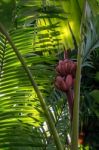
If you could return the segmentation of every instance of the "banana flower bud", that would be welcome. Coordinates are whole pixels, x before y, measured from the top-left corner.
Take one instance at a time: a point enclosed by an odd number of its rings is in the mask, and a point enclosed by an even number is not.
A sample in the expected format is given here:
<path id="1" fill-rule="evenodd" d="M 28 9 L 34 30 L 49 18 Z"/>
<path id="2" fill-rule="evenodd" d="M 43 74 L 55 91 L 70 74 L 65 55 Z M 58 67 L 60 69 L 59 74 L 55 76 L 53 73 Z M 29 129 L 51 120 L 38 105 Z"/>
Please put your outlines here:
<path id="1" fill-rule="evenodd" d="M 65 58 L 64 60 L 60 60 L 57 66 L 56 67 L 57 76 L 55 82 L 55 84 L 56 88 L 66 93 L 67 97 L 68 105 L 69 105 L 69 109 L 71 117 L 72 120 L 73 105 L 74 95 L 74 88 L 73 90 L 74 86 L 74 82 L 76 73 L 77 63 L 67 58 L 68 56 L 66 52 L 65 53 Z"/>

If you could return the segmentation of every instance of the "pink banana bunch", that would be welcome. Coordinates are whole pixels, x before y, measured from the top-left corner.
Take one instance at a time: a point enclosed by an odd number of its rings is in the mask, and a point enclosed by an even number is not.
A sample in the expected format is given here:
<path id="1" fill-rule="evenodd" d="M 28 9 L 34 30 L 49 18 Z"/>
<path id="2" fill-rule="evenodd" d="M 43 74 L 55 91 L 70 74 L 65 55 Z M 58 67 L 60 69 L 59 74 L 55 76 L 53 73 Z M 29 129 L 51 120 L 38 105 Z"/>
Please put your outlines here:
<path id="1" fill-rule="evenodd" d="M 67 59 L 62 60 L 61 59 L 56 67 L 57 76 L 55 82 L 55 84 L 56 88 L 66 93 L 68 101 L 69 107 L 69 109 L 71 117 L 72 118 L 73 107 L 74 91 L 74 85 L 75 77 L 76 73 L 77 63 L 71 60 L 66 58 Z"/>

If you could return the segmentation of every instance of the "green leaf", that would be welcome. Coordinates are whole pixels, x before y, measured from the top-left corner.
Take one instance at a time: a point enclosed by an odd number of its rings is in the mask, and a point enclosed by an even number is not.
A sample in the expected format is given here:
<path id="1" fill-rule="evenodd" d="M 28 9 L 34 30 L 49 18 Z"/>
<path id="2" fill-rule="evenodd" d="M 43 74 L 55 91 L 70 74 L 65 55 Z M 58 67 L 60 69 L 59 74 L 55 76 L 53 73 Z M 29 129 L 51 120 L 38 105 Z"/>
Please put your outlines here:
<path id="1" fill-rule="evenodd" d="M 90 94 L 93 98 L 98 105 L 99 103 L 99 90 L 93 90 Z"/>
<path id="2" fill-rule="evenodd" d="M 0 0 L 0 22 L 4 24 L 4 25 L 7 29 L 11 29 L 12 25 L 13 25 L 14 17 L 15 13 L 14 15 L 15 11 L 14 13 L 15 9 L 15 0 Z"/>
<path id="3" fill-rule="evenodd" d="M 96 72 L 95 79 L 95 80 L 99 82 L 99 72 Z"/>
<path id="4" fill-rule="evenodd" d="M 80 38 L 80 29 L 81 21 L 82 13 L 78 0 L 70 0 L 71 7 L 70 11 L 71 9 L 70 14 L 71 12 L 71 24 L 70 24 L 74 34 L 75 35 L 78 42 L 79 42 Z M 80 3 L 82 3 L 81 1 Z"/>

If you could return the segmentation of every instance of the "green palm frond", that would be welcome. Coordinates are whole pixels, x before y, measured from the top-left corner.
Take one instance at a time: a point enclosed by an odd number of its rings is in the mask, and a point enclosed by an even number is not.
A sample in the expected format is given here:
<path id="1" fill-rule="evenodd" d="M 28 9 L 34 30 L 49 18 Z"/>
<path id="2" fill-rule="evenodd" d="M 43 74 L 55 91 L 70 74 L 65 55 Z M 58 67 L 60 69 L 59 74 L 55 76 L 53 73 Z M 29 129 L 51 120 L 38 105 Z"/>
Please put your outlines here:
<path id="1" fill-rule="evenodd" d="M 1 141 L 1 148 L 3 147 L 5 142 L 7 143 L 5 146 L 10 148 L 11 145 L 14 149 L 17 149 L 23 145 L 29 149 L 28 144 L 31 148 L 35 149 L 35 145 L 41 149 L 45 144 L 43 140 L 37 140 L 36 141 L 32 139 L 30 129 L 34 127 L 32 126 L 40 126 L 44 120 L 44 116 L 42 111 L 41 110 L 40 105 L 34 91 L 33 91 L 28 79 L 15 54 L 11 48 L 7 41 L 6 42 L 6 43 L 1 42 L 1 45 L 4 44 L 4 48 L 1 48 L 1 68 L 0 91 L 1 91 L 0 96 L 2 102 L 1 105 L 2 109 L 1 116 L 5 115 L 3 119 L 2 117 L 2 123 L 4 127 L 6 126 L 4 134 L 8 133 L 9 134 L 9 138 L 7 138 L 3 137 Z M 34 34 L 35 30 L 35 26 L 34 25 L 34 30 L 31 26 L 27 28 L 22 27 L 22 29 L 18 27 L 18 29 L 11 30 L 10 33 L 14 42 L 23 56 L 25 58 L 30 69 L 33 70 L 34 77 L 35 77 L 38 84 L 41 83 L 39 86 L 42 91 L 47 88 L 48 80 L 45 74 L 41 74 L 42 71 L 47 74 L 46 69 L 48 70 L 50 74 L 49 77 L 51 78 L 53 77 L 51 72 L 52 70 L 53 64 L 56 60 L 55 56 L 51 58 L 48 59 L 49 51 L 52 51 L 52 46 L 55 45 L 55 41 L 53 45 L 53 40 L 50 40 L 50 39 L 52 36 L 46 26 L 45 25 L 43 31 L 46 30 L 45 33 L 41 33 L 36 39 L 39 43 L 39 38 L 40 40 L 43 36 L 43 41 L 40 41 L 41 45 L 36 41 L 34 44 L 37 46 L 35 52 L 32 44 L 35 40 Z M 25 135 L 28 134 L 29 132 L 29 136 L 30 142 L 29 140 L 25 140 L 26 136 Z M 36 139 L 36 136 L 41 139 L 40 135 L 40 131 L 37 136 L 35 133 L 34 139 L 35 138 Z M 14 137 L 13 133 L 13 129 L 17 128 L 17 129 Z M 46 44 L 49 48 L 49 50 L 45 49 L 45 42 Z M 40 73 L 37 73 L 38 69 L 42 69 Z M 23 132 L 25 132 L 23 140 L 22 139 L 23 136 L 21 136 Z M 47 44 L 48 40 L 49 40 L 51 44 Z M 51 65 L 49 66 L 45 65 L 44 63 Z M 39 31 L 42 30 L 41 26 L 39 30 Z M 50 38 L 47 38 L 48 35 L 50 35 Z M 41 80 L 41 76 L 42 78 L 42 82 L 40 82 Z M 17 130 L 19 130 L 19 134 L 17 133 L 18 131 Z M 36 128 L 33 132 L 35 132 Z M 3 130 L 2 127 L 1 130 Z"/>
<path id="2" fill-rule="evenodd" d="M 60 33 L 58 27 L 59 29 L 59 21 L 54 21 L 53 23 L 50 17 L 46 16 L 45 17 L 43 10 L 39 10 L 43 15 L 41 18 L 39 15 L 39 19 L 34 22 L 33 21 L 33 25 L 29 24 L 29 22 L 27 26 L 28 19 L 23 19 L 20 19 L 19 22 L 20 22 L 16 29 L 14 29 L 10 30 L 11 37 L 24 58 L 25 58 L 29 68 L 31 69 L 40 89 L 44 94 L 46 93 L 45 97 L 47 97 L 50 90 L 53 85 L 54 70 L 55 66 L 54 65 L 57 60 L 56 55 L 56 53 L 59 49 L 60 43 L 63 48 L 62 44 L 60 42 Z M 34 91 L 33 91 L 26 75 L 17 58 L 15 54 L 11 48 L 8 43 L 6 45 L 5 43 L 6 53 L 3 52 L 4 54 L 3 61 L 7 63 L 2 64 L 2 68 L 1 72 L 3 72 L 3 75 L 1 79 L 1 97 L 3 102 L 7 101 L 8 104 L 7 104 L 9 108 L 7 113 L 10 114 L 4 119 L 6 120 L 6 118 L 12 122 L 12 121 L 14 117 L 15 128 L 19 128 L 20 129 L 20 125 L 23 127 L 22 132 L 26 130 L 25 129 L 24 124 L 31 127 L 35 125 L 36 126 L 40 126 L 44 121 L 44 116 L 37 98 Z M 10 139 L 2 139 L 6 141 L 8 140 L 8 144 L 7 147 L 10 147 L 10 145 L 17 145 L 13 148 L 19 149 L 18 145 L 22 147 L 22 142 L 19 140 L 14 140 L 14 136 L 12 139 L 10 135 Z M 35 149 L 35 144 L 40 145 L 33 140 L 32 141 L 32 142 L 27 141 L 25 145 L 26 148 L 29 145 Z M 63 19 L 57 15 L 58 11 L 57 10 L 53 13 L 56 13 L 55 18 L 58 18 Z M 16 139 L 19 137 L 19 139 L 22 138 L 21 135 L 21 130 L 20 134 L 15 136 Z M 51 11 L 53 7 L 47 8 L 51 9 L 46 12 L 47 16 Z M 13 134 L 13 125 L 9 133 L 11 135 Z M 41 146 L 39 147 L 42 147 L 45 143 L 41 141 Z M 59 107 L 55 110 L 57 114 Z M 28 134 L 27 133 L 29 129 L 27 129 L 25 134 Z M 24 22 L 24 20 L 25 20 L 25 27 L 22 21 Z M 56 35 L 56 39 L 52 37 Z M 12 117 L 9 115 L 13 113 Z M 41 26 L 43 22 L 44 26 Z M 9 122 L 9 128 L 11 124 Z M 31 137 L 31 134 L 28 135 Z M 3 144 L 0 146 L 3 147 Z M 45 18 L 49 18 L 48 20 Z"/>
<path id="3" fill-rule="evenodd" d="M 0 59 L 0 108 L 0 134 L 0 146 L 1 148 L 6 147 L 15 146 L 28 146 L 32 147 L 33 145 L 37 147 L 41 146 L 45 143 L 42 143 L 42 139 L 40 136 L 40 132 L 36 131 L 37 129 L 34 127 L 38 126 L 37 127 L 44 121 L 43 112 L 41 109 L 40 104 L 33 90 L 25 73 L 25 72 L 21 66 L 15 54 L 12 50 L 8 43 L 3 35 L 1 35 L 0 46 L 0 54 L 1 52 Z M 36 142 L 33 142 L 32 132 L 38 132 L 37 138 L 40 139 Z M 24 136 L 21 135 L 24 134 Z M 35 108 L 37 107 L 38 109 Z M 15 133 L 13 132 L 16 131 Z"/>
<path id="4" fill-rule="evenodd" d="M 99 36 L 98 25 L 98 21 L 97 21 L 98 19 L 98 15 L 94 16 L 93 12 L 90 7 L 88 3 L 87 2 L 86 9 L 86 16 L 83 26 L 83 33 L 81 33 L 85 35 L 84 36 L 83 46 L 84 44 L 83 49 L 84 49 L 83 52 L 83 66 L 87 66 L 85 65 L 92 67 L 91 60 L 91 55 L 94 50 L 98 48 L 99 48 Z"/>

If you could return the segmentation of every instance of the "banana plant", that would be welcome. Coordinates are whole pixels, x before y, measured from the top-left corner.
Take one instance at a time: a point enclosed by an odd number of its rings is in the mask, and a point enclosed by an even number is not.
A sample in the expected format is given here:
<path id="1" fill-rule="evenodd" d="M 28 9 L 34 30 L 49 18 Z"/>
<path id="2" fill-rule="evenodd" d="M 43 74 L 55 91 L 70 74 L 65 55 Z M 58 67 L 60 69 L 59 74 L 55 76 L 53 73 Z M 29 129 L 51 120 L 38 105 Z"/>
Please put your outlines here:
<path id="1" fill-rule="evenodd" d="M 1 12 L 0 18 L 1 22 L 0 27 L 0 102 L 0 108 L 1 106 L 0 115 L 0 149 L 17 149 L 15 150 L 23 149 L 33 149 L 38 150 L 43 149 L 58 149 L 60 150 L 70 148 L 66 142 L 67 135 L 71 133 L 71 150 L 77 150 L 78 148 L 79 109 L 80 91 L 81 81 L 80 83 L 81 75 L 81 67 L 89 63 L 87 61 L 91 51 L 95 49 L 99 46 L 98 37 L 99 33 L 94 32 L 96 28 L 96 24 L 95 27 L 91 19 L 97 20 L 90 14 L 97 15 L 98 10 L 97 7 L 98 0 L 94 2 L 96 8 L 93 8 L 93 2 L 91 1 L 84 2 L 84 0 L 80 1 L 77 0 L 73 1 L 71 0 L 62 2 L 60 1 L 48 1 L 44 0 L 34 1 L 23 0 L 19 1 L 18 0 L 14 1 L 6 1 L 2 0 L 1 5 Z M 59 57 L 64 50 L 64 46 L 65 49 L 78 47 L 78 51 L 77 66 L 76 76 L 74 88 L 74 103 L 72 107 L 73 114 L 72 123 L 72 128 L 71 123 L 67 101 L 66 96 L 63 91 L 57 90 L 54 85 L 55 81 L 55 69 L 58 62 Z M 2 18 L 8 13 L 8 9 L 9 11 L 8 17 Z M 75 47 L 75 40 L 77 45 Z M 87 28 L 90 23 L 89 29 Z M 92 42 L 93 44 L 91 48 Z"/>

